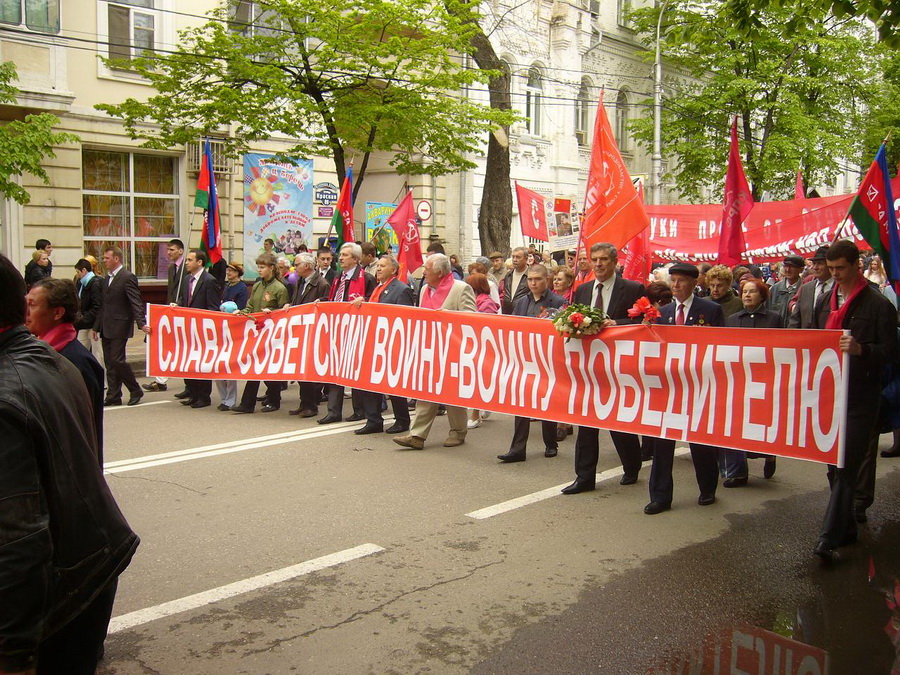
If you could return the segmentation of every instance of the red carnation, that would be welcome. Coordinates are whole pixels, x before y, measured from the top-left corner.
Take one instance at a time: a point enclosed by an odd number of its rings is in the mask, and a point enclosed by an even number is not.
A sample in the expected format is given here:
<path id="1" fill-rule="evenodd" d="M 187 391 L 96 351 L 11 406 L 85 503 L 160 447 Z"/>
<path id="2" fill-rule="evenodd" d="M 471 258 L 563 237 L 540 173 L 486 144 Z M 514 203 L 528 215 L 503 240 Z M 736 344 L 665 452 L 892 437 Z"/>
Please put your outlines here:
<path id="1" fill-rule="evenodd" d="M 583 324 L 584 318 L 583 314 L 576 312 L 571 314 L 569 318 L 570 323 L 576 327 L 580 327 Z"/>

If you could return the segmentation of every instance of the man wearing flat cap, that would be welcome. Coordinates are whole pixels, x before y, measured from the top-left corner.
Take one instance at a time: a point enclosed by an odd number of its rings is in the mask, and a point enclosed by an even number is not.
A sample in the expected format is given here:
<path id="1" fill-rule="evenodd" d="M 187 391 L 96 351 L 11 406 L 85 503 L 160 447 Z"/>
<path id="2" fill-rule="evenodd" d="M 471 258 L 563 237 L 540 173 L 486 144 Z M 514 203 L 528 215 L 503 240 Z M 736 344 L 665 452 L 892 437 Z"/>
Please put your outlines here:
<path id="1" fill-rule="evenodd" d="M 811 259 L 813 273 L 807 282 L 802 283 L 799 290 L 791 302 L 792 307 L 787 327 L 791 328 L 814 329 L 823 329 L 829 312 L 824 301 L 834 285 L 834 281 L 827 266 L 826 261 L 827 246 L 820 246 Z"/>
<path id="2" fill-rule="evenodd" d="M 724 326 L 724 317 L 721 307 L 713 301 L 695 296 L 693 291 L 698 282 L 699 270 L 693 265 L 678 261 L 669 268 L 673 298 L 673 302 L 661 308 L 661 315 L 657 320 L 658 324 L 692 326 Z M 672 473 L 674 460 L 675 440 L 657 439 L 654 444 L 654 452 L 649 485 L 650 501 L 645 507 L 644 512 L 649 515 L 654 515 L 670 509 L 673 496 L 673 482 Z M 698 500 L 700 507 L 714 504 L 718 478 L 718 448 L 691 442 L 690 449 L 700 493 Z"/>
<path id="3" fill-rule="evenodd" d="M 489 254 L 490 265 L 487 274 L 489 278 L 493 280 L 498 287 L 507 273 L 505 262 L 505 257 L 500 251 L 494 251 Z"/>
<path id="4" fill-rule="evenodd" d="M 799 255 L 788 255 L 782 262 L 782 277 L 771 289 L 767 309 L 781 316 L 783 325 L 788 325 L 790 314 L 790 302 L 801 286 L 801 274 L 805 267 L 805 261 Z"/>

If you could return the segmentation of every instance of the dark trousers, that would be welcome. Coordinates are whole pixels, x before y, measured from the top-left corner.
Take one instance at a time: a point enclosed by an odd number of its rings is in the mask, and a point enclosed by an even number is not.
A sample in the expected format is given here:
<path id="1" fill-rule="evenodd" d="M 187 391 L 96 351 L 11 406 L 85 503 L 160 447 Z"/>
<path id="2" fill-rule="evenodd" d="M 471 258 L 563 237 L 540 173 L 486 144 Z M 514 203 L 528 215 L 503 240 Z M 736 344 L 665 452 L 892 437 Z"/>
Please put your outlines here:
<path id="1" fill-rule="evenodd" d="M 343 416 L 343 404 L 345 388 L 343 386 L 332 384 L 326 385 L 327 399 L 327 409 L 329 414 L 342 418 Z M 352 390 L 352 399 L 353 410 L 355 414 L 365 417 L 360 396 L 361 392 L 358 390 Z M 379 405 L 379 418 L 380 416 L 380 403 Z"/>
<path id="2" fill-rule="evenodd" d="M 871 442 L 871 436 L 877 432 L 875 427 L 878 415 L 878 401 L 874 401 L 865 406 L 862 401 L 848 410 L 845 438 L 845 457 L 844 468 L 828 466 L 828 477 L 831 488 L 831 493 L 819 539 L 831 548 L 853 543 L 857 538 L 857 526 L 853 511 L 854 494 L 862 465 Z"/>
<path id="3" fill-rule="evenodd" d="M 666 439 L 658 439 L 654 446 L 654 453 L 649 484 L 650 501 L 670 505 L 673 497 L 673 472 L 675 441 Z M 714 495 L 718 484 L 718 448 L 692 443 L 690 449 L 698 486 L 701 494 Z"/>
<path id="4" fill-rule="evenodd" d="M 111 616 L 117 588 L 117 580 L 112 580 L 82 612 L 60 630 L 39 644 L 37 668 L 37 675 L 94 675 L 99 659 L 103 652 L 103 646 Z"/>
<path id="5" fill-rule="evenodd" d="M 195 401 L 201 401 L 206 402 L 210 401 L 212 389 L 212 380 L 185 379 L 185 388 L 190 394 L 190 400 Z"/>
<path id="6" fill-rule="evenodd" d="M 300 382 L 299 388 L 300 390 L 300 407 L 301 411 L 311 411 L 318 412 L 319 394 L 321 386 L 319 383 Z"/>
<path id="7" fill-rule="evenodd" d="M 382 405 L 383 395 L 379 393 L 353 389 L 354 411 L 358 405 L 361 410 L 361 414 L 365 418 L 367 425 L 383 426 Z"/>
<path id="8" fill-rule="evenodd" d="M 599 428 L 580 426 L 577 432 L 575 446 L 575 468 L 577 477 L 580 482 L 595 484 L 599 453 Z M 637 477 L 641 467 L 641 458 L 640 441 L 638 435 L 615 431 L 609 431 L 610 435 L 615 447 L 625 474 L 630 477 Z"/>
<path id="9" fill-rule="evenodd" d="M 514 433 L 509 452 L 512 454 L 525 456 L 530 430 L 531 418 L 516 416 L 514 419 Z M 545 449 L 558 449 L 558 443 L 556 439 L 556 434 L 558 426 L 556 422 L 550 421 L 541 421 L 542 438 Z"/>
<path id="10" fill-rule="evenodd" d="M 411 423 L 407 398 L 399 396 L 391 396 L 389 397 L 396 423 L 409 427 Z"/>
<path id="11" fill-rule="evenodd" d="M 239 406 L 243 408 L 255 409 L 256 401 L 261 383 L 258 381 L 247 381 L 243 391 Z M 266 381 L 267 393 L 266 391 L 267 403 L 274 406 L 280 406 L 281 398 L 281 382 L 272 382 Z"/>
<path id="12" fill-rule="evenodd" d="M 132 395 L 141 395 L 142 391 L 131 368 L 126 359 L 126 352 L 127 338 L 108 338 L 102 337 L 101 341 L 107 372 L 107 379 L 108 389 L 105 398 L 115 400 L 121 400 L 122 396 L 121 388 L 123 384 Z"/>

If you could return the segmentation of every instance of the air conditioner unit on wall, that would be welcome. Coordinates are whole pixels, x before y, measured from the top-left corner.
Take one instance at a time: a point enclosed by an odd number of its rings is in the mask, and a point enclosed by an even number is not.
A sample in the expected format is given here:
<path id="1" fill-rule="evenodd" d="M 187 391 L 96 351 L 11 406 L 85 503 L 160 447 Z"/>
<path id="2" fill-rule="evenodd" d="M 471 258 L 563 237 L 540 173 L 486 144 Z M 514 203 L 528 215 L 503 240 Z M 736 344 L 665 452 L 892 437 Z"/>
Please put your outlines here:
<path id="1" fill-rule="evenodd" d="M 210 142 L 211 152 L 213 160 L 213 171 L 216 173 L 225 174 L 231 172 L 233 165 L 232 159 L 226 156 L 224 141 L 210 138 Z M 186 144 L 187 173 L 199 174 L 202 161 L 203 161 L 204 141 L 199 141 Z"/>

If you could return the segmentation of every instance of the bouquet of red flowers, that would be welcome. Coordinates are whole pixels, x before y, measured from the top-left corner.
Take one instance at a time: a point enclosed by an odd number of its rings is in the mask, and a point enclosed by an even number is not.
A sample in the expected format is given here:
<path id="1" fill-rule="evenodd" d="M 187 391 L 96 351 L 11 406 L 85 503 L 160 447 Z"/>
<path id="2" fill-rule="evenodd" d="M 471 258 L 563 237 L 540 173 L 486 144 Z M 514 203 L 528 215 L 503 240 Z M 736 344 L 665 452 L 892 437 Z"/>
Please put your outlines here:
<path id="1" fill-rule="evenodd" d="M 584 305 L 572 304 L 559 312 L 552 320 L 553 325 L 564 338 L 581 338 L 597 334 L 601 329 L 603 323 L 607 317 L 604 312 L 596 308 Z"/>
<path id="2" fill-rule="evenodd" d="M 642 323 L 649 325 L 655 322 L 656 319 L 660 317 L 660 311 L 651 302 L 646 296 L 638 299 L 633 306 L 627 312 L 629 317 L 633 318 L 642 317 Z"/>

